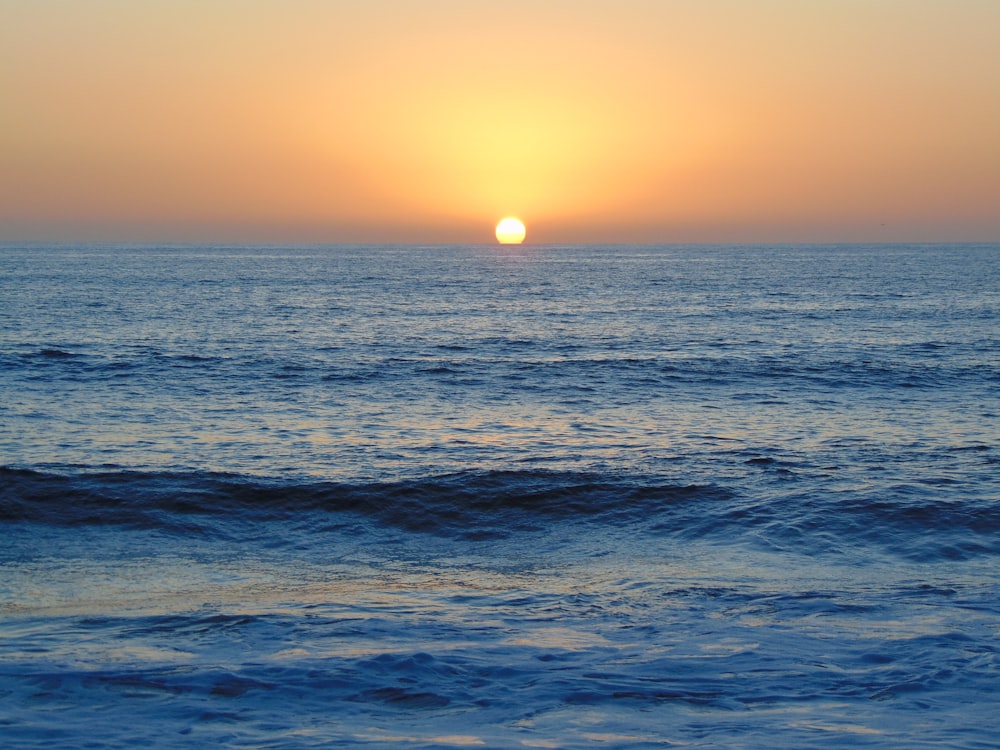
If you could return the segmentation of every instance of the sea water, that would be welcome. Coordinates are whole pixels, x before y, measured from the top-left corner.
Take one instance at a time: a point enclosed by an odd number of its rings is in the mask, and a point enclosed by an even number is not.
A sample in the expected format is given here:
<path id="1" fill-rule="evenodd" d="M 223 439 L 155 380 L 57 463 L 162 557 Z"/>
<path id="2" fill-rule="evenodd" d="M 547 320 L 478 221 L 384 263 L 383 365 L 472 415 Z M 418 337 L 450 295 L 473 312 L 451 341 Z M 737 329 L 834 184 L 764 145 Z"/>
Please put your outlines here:
<path id="1" fill-rule="evenodd" d="M 353 747 L 623 748 L 1000 747 L 1000 245 L 756 246 L 33 246 L 0 245 L 0 745 L 6 748 Z"/>

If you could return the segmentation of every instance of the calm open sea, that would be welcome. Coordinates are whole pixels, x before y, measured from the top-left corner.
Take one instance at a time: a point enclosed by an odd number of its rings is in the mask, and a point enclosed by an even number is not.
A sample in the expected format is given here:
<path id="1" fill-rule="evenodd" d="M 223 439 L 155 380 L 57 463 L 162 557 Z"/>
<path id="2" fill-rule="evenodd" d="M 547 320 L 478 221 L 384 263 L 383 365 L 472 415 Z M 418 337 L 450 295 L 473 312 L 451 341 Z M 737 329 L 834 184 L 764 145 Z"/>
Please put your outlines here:
<path id="1" fill-rule="evenodd" d="M 1000 245 L 491 247 L 0 246 L 0 745 L 13 748 L 435 748 L 465 746 L 496 748 L 1000 748 Z"/>

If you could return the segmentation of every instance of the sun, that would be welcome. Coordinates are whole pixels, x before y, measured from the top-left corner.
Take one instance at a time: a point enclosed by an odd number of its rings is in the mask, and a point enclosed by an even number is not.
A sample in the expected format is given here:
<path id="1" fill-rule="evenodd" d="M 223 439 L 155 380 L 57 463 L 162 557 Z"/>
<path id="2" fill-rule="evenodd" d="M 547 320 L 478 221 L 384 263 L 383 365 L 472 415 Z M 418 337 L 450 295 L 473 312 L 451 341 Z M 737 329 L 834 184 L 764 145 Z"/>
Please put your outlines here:
<path id="1" fill-rule="evenodd" d="M 519 219 L 512 217 L 506 217 L 497 224 L 495 232 L 497 240 L 501 244 L 522 244 L 526 233 L 525 226 Z"/>

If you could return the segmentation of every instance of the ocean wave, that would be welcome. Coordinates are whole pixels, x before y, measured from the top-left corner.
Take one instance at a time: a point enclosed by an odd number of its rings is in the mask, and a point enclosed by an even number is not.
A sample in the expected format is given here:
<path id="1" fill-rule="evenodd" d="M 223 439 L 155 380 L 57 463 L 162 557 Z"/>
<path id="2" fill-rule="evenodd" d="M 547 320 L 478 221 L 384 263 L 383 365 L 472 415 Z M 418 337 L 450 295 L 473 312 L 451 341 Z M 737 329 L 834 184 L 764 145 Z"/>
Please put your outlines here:
<path id="1" fill-rule="evenodd" d="M 0 520 L 27 521 L 61 525 L 92 524 L 120 524 L 146 526 L 172 526 L 185 519 L 184 526 L 203 517 L 236 517 L 264 521 L 291 518 L 312 512 L 360 514 L 406 530 L 444 533 L 476 527 L 478 519 L 506 519 L 515 528 L 529 528 L 531 520 L 592 519 L 619 521 L 689 501 L 726 498 L 727 492 L 717 487 L 658 485 L 608 480 L 591 474 L 538 471 L 494 471 L 462 473 L 391 482 L 352 483 L 330 482 L 294 482 L 229 474 L 153 472 L 83 472 L 75 474 L 46 473 L 27 469 L 0 467 Z"/>
<path id="2" fill-rule="evenodd" d="M 108 377 L 151 379 L 160 387 L 170 387 L 169 378 L 182 371 L 188 377 L 209 379 L 217 387 L 226 381 L 243 388 L 250 378 L 267 382 L 279 380 L 318 384 L 334 382 L 367 384 L 405 382 L 410 387 L 417 382 L 478 384 L 491 389 L 516 388 L 549 391 L 599 384 L 644 390 L 678 385 L 795 384 L 813 389 L 836 390 L 854 388 L 923 388 L 996 383 L 1000 372 L 977 355 L 973 346 L 959 347 L 946 358 L 928 355 L 928 351 L 912 346 L 891 347 L 880 353 L 847 351 L 835 353 L 808 350 L 789 353 L 753 352 L 754 342 L 735 342 L 712 354 L 665 351 L 661 353 L 605 352 L 591 356 L 512 355 L 511 348 L 491 342 L 479 347 L 429 343 L 426 352 L 388 352 L 383 356 L 347 359 L 319 349 L 303 352 L 231 350 L 227 348 L 191 351 L 162 351 L 144 346 L 122 347 L 110 354 L 74 345 L 48 346 L 29 351 L 0 353 L 0 371 L 25 378 L 52 377 L 74 381 L 102 380 Z"/>
<path id="3" fill-rule="evenodd" d="M 555 524 L 579 523 L 653 537 L 674 537 L 680 540 L 705 539 L 754 544 L 808 554 L 841 554 L 862 545 L 917 561 L 1000 554 L 1000 507 L 986 501 L 941 499 L 937 494 L 902 488 L 894 495 L 867 498 L 856 494 L 747 496 L 719 484 L 681 484 L 646 475 L 610 475 L 539 470 L 467 472 L 388 482 L 305 482 L 227 474 L 117 471 L 64 474 L 0 467 L 0 521 L 56 525 L 101 525 L 164 529 L 173 533 L 230 536 L 241 533 L 233 527 L 292 524 L 329 532 L 348 524 L 347 517 L 380 527 L 478 542 L 549 529 Z M 317 522 L 317 513 L 329 520 Z"/>

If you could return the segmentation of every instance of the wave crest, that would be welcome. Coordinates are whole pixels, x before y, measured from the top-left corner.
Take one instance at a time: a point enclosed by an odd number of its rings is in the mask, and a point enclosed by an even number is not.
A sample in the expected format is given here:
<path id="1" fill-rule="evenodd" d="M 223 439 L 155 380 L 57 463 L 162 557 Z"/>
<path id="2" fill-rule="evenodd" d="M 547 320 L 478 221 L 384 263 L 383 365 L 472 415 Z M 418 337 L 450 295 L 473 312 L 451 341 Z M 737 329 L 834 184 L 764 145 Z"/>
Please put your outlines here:
<path id="1" fill-rule="evenodd" d="M 932 494 L 903 492 L 894 498 L 867 499 L 855 495 L 747 497 L 717 485 L 683 485 L 644 475 L 611 475 L 538 470 L 468 472 L 386 482 L 349 483 L 328 481 L 304 482 L 214 473 L 118 472 L 59 474 L 0 467 L 0 522 L 25 522 L 60 526 L 101 525 L 159 529 L 174 533 L 257 538 L 265 528 L 270 535 L 283 523 L 302 531 L 357 528 L 357 524 L 476 541 L 544 530 L 555 524 L 577 523 L 678 540 L 708 539 L 813 554 L 838 554 L 871 546 L 889 555 L 921 561 L 1000 554 L 1000 510 L 993 502 L 946 501 Z"/>
<path id="2" fill-rule="evenodd" d="M 515 528 L 525 528 L 548 519 L 596 519 L 619 522 L 691 500 L 723 497 L 728 493 L 715 487 L 662 485 L 606 480 L 591 474 L 536 471 L 498 471 L 462 473 L 393 482 L 351 483 L 329 482 L 299 483 L 226 474 L 114 472 L 67 475 L 0 467 L 0 520 L 37 522 L 56 525 L 113 524 L 146 527 L 205 525 L 214 517 L 264 521 L 298 517 L 311 512 L 360 514 L 406 530 L 445 533 L 475 528 L 481 519 L 506 522 Z"/>

